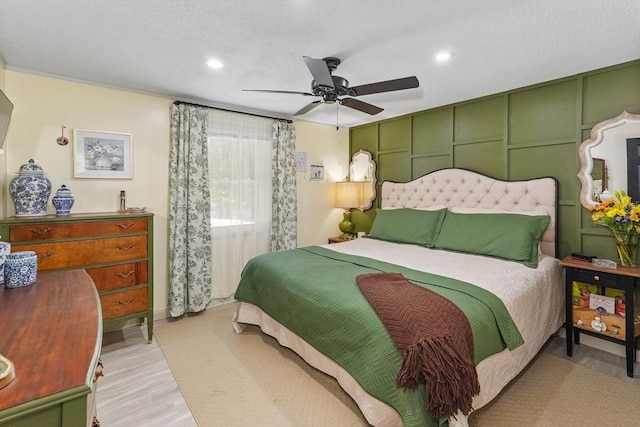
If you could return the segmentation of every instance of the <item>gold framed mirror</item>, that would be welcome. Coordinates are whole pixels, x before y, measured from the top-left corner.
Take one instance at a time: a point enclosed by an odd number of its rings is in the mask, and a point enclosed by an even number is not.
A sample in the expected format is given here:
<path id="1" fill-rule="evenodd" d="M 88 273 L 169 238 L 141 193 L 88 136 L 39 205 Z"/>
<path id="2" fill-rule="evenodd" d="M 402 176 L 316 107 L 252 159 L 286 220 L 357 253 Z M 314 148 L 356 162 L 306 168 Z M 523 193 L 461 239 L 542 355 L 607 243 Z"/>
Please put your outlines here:
<path id="1" fill-rule="evenodd" d="M 635 146 L 635 159 L 627 156 L 627 150 L 633 150 L 634 147 L 628 146 L 628 139 L 632 145 L 640 140 L 640 115 L 623 111 L 619 116 L 598 123 L 591 129 L 590 138 L 582 142 L 579 148 L 579 156 L 581 167 L 577 175 L 582 185 L 580 193 L 580 201 L 585 208 L 599 204 L 599 193 L 608 189 L 611 193 L 622 190 L 628 193 L 636 200 L 640 199 L 639 195 L 634 195 L 632 189 L 637 189 L 640 185 L 637 181 L 640 156 L 640 151 Z M 635 166 L 631 168 L 627 167 L 629 161 Z M 629 182 L 628 176 L 632 177 L 633 182 Z M 597 180 L 602 180 L 601 184 Z M 598 189 L 598 184 L 602 185 Z"/>

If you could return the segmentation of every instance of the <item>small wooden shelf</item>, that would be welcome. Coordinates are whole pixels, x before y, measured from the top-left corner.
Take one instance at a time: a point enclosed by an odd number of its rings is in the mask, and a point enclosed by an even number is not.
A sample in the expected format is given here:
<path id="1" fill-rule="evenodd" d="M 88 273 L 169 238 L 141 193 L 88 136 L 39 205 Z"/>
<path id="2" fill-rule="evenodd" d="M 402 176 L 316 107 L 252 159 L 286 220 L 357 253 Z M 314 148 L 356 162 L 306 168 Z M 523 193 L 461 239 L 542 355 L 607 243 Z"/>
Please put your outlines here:
<path id="1" fill-rule="evenodd" d="M 623 341 L 626 339 L 626 322 L 625 317 L 614 314 L 598 314 L 595 310 L 573 305 L 573 315 L 572 319 L 574 328 L 578 328 L 602 335 L 611 337 Z M 596 331 L 591 327 L 591 323 L 596 317 L 600 317 L 602 322 L 607 325 L 607 329 L 603 332 Z M 640 336 L 640 322 L 636 322 L 634 325 L 634 337 Z"/>

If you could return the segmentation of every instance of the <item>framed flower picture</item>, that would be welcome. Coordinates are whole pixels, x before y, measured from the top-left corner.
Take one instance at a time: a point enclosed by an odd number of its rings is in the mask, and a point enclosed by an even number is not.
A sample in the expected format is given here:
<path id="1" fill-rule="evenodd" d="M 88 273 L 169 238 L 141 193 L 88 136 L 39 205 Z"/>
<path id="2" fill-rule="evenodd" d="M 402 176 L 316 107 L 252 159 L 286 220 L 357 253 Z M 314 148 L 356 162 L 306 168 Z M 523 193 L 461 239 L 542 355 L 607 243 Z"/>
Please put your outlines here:
<path id="1" fill-rule="evenodd" d="M 74 129 L 74 178 L 124 179 L 132 179 L 132 135 L 127 133 L 121 133 Z"/>

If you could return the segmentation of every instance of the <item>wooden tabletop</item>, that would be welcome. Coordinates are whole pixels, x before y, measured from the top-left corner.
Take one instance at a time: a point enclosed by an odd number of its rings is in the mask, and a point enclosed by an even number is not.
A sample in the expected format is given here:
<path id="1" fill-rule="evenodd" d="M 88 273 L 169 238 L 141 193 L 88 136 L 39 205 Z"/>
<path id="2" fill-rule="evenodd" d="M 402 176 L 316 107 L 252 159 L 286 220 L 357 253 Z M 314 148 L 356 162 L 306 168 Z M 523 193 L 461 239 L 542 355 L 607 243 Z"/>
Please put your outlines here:
<path id="1" fill-rule="evenodd" d="M 91 374 L 100 350 L 102 330 L 101 310 L 97 292 L 88 274 L 82 269 L 56 272 L 38 273 L 38 281 L 33 285 L 17 288 L 7 288 L 0 286 L 0 353 L 14 363 L 16 377 L 9 385 L 0 390 L 0 411 L 5 409 L 83 385 L 91 386 Z"/>
<path id="2" fill-rule="evenodd" d="M 590 262 L 582 261 L 575 259 L 570 256 L 566 256 L 560 263 L 561 265 L 569 267 L 579 268 L 601 272 L 636 277 L 640 277 L 640 268 L 632 268 L 617 266 L 617 268 L 613 268 L 601 267 L 594 264 Z"/>

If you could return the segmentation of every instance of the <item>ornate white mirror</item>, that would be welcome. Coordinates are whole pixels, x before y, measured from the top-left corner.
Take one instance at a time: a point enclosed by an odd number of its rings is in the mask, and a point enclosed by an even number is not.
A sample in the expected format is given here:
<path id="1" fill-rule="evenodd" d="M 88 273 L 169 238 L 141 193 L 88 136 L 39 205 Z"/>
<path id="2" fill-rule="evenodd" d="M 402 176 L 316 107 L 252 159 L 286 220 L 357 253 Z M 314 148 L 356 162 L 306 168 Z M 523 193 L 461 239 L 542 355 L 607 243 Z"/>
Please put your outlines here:
<path id="1" fill-rule="evenodd" d="M 640 196 L 638 192 L 640 185 L 639 175 L 640 165 L 640 115 L 623 112 L 618 116 L 599 123 L 592 128 L 589 139 L 585 140 L 579 147 L 579 155 L 581 166 L 578 177 L 582 184 L 580 199 L 583 206 L 588 207 L 599 203 L 599 194 L 608 189 L 611 193 L 622 190 L 628 193 L 635 200 L 639 200 Z"/>
<path id="2" fill-rule="evenodd" d="M 376 196 L 376 165 L 370 153 L 361 149 L 352 156 L 352 161 L 350 165 L 350 181 L 360 182 L 364 182 L 364 201 L 361 210 L 370 209 Z"/>

